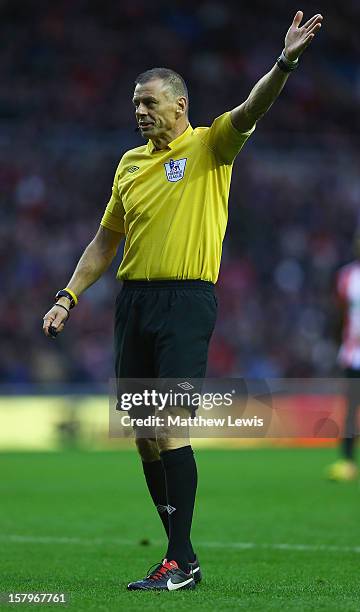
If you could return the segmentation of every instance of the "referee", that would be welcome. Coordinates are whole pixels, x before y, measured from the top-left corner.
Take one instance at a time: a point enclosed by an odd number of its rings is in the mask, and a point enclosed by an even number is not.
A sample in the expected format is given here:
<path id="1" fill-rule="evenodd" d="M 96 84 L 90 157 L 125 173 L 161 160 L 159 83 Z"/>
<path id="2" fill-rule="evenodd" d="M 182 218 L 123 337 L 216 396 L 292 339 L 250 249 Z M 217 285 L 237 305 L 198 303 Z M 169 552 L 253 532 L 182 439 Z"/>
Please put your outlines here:
<path id="1" fill-rule="evenodd" d="M 209 342 L 215 325 L 217 307 L 214 286 L 218 276 L 222 247 L 227 221 L 228 197 L 234 159 L 255 128 L 256 122 L 265 114 L 282 90 L 289 75 L 298 65 L 298 59 L 321 27 L 322 16 L 318 13 L 301 26 L 303 14 L 298 10 L 286 35 L 284 50 L 273 67 L 255 86 L 246 100 L 239 106 L 215 119 L 209 128 L 192 128 L 188 118 L 188 93 L 183 77 L 169 69 L 155 68 L 137 76 L 133 100 L 138 127 L 147 144 L 125 152 L 116 170 L 111 196 L 95 237 L 85 250 L 66 288 L 56 294 L 56 303 L 44 317 L 44 332 L 48 337 L 62 331 L 71 309 L 77 304 L 79 296 L 107 270 L 117 251 L 121 240 L 125 238 L 124 254 L 117 276 L 124 284 L 116 302 L 115 327 L 116 378 L 201 378 L 205 376 Z M 187 430 L 178 438 L 171 429 L 154 427 L 146 438 L 136 434 L 136 444 L 141 457 L 147 485 L 168 537 L 168 546 L 163 559 L 145 578 L 128 584 L 130 590 L 166 590 L 193 589 L 201 579 L 200 566 L 190 540 L 190 534 L 197 482 L 196 466 Z M 169 408 L 162 413 L 188 415 L 187 408 Z"/>

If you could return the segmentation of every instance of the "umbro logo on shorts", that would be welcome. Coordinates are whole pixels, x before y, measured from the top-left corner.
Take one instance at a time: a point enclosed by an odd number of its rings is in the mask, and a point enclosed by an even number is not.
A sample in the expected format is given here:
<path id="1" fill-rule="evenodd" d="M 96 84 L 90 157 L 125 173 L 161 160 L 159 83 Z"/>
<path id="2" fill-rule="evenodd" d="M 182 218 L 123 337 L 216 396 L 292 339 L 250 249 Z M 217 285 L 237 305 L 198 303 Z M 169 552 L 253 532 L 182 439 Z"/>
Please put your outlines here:
<path id="1" fill-rule="evenodd" d="M 187 158 L 182 158 L 184 159 L 176 160 L 170 159 L 170 161 L 164 164 L 167 180 L 170 182 L 176 182 L 182 179 L 184 176 Z"/>
<path id="2" fill-rule="evenodd" d="M 128 167 L 128 172 L 132 173 L 138 170 L 139 168 L 138 166 L 135 165 L 131 166 L 129 169 Z"/>
<path id="3" fill-rule="evenodd" d="M 177 386 L 178 386 L 185 390 L 189 390 L 194 388 L 194 386 L 189 383 L 190 382 L 185 381 L 181 383 L 178 383 Z"/>

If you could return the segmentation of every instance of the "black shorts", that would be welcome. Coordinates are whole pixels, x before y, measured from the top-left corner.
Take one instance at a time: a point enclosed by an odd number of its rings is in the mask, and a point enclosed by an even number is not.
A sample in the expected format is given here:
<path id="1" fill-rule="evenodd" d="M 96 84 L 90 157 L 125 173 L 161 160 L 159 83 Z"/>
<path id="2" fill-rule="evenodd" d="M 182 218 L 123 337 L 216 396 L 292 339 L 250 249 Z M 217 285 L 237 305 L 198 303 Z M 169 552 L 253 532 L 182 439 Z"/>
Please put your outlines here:
<path id="1" fill-rule="evenodd" d="M 115 328 L 115 369 L 117 378 L 204 378 L 206 371 L 209 342 L 215 326 L 217 310 L 217 303 L 213 283 L 199 280 L 169 281 L 125 281 L 116 301 Z"/>
<path id="2" fill-rule="evenodd" d="M 207 281 L 195 280 L 175 281 L 125 281 L 116 301 L 115 328 L 115 371 L 117 379 L 168 379 L 181 378 L 204 379 L 206 372 L 209 342 L 215 326 L 217 310 L 217 302 L 213 284 Z M 140 415 L 142 410 L 135 410 Z M 132 416 L 135 409 L 131 409 Z"/>

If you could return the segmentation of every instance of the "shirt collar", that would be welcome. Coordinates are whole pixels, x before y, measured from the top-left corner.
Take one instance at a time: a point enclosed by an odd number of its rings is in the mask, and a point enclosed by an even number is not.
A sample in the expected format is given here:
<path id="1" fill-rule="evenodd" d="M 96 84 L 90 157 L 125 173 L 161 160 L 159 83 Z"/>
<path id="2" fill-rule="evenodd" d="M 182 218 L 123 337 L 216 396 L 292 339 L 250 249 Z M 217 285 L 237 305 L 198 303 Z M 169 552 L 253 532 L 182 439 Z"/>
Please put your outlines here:
<path id="1" fill-rule="evenodd" d="M 187 138 L 193 131 L 193 127 L 189 124 L 185 131 L 181 134 L 175 139 L 169 143 L 168 142 L 167 148 L 171 150 L 175 148 L 179 143 Z M 150 139 L 147 144 L 148 152 L 150 153 L 154 153 L 152 152 L 157 151 L 152 141 Z"/>

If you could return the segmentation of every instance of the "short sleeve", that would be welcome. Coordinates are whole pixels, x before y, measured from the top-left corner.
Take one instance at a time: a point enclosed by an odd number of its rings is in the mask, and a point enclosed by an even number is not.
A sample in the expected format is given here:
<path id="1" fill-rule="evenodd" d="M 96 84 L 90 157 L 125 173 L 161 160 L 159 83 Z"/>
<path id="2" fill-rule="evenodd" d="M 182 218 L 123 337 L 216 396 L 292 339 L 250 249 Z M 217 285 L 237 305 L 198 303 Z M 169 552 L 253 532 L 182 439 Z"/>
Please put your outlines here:
<path id="1" fill-rule="evenodd" d="M 207 144 L 214 152 L 219 161 L 226 164 L 232 164 L 235 158 L 255 129 L 256 124 L 248 131 L 243 133 L 239 132 L 232 124 L 230 110 L 214 120 L 207 133 Z"/>
<path id="2" fill-rule="evenodd" d="M 108 202 L 103 216 L 101 221 L 101 225 L 111 230 L 123 233 L 125 233 L 124 224 L 124 219 L 125 213 L 119 192 L 118 185 L 118 178 L 120 163 L 116 171 L 112 188 L 112 193 L 109 202 Z"/>

